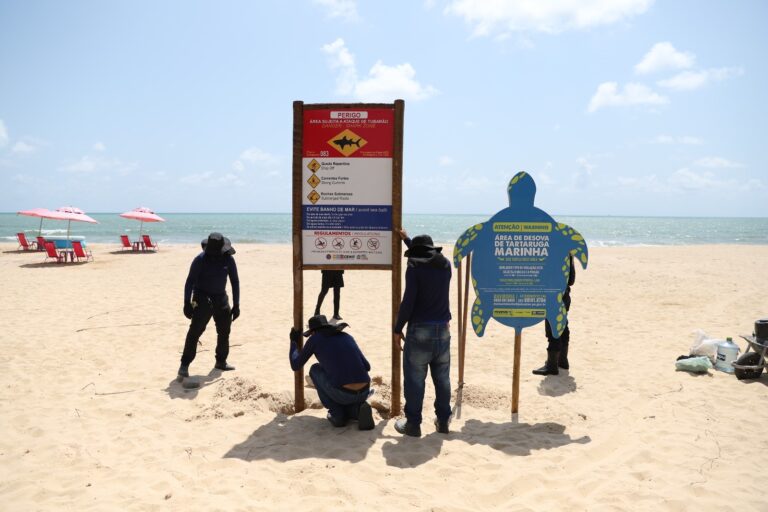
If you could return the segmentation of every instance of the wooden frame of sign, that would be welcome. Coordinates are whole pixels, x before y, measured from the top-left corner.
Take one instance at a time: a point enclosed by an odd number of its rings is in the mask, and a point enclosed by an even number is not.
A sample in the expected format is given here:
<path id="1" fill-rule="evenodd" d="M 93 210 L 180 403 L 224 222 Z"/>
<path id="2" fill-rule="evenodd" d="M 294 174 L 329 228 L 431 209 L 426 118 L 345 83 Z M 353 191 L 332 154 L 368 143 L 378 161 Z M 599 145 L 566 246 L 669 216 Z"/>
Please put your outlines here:
<path id="1" fill-rule="evenodd" d="M 293 128 L 292 198 L 293 292 L 293 327 L 301 331 L 305 325 L 303 307 L 304 294 L 303 285 L 303 270 L 391 270 L 391 313 L 393 326 L 399 309 L 401 296 L 401 277 L 402 243 L 396 231 L 402 229 L 402 167 L 404 100 L 397 100 L 392 104 L 371 104 L 367 103 L 339 104 L 305 104 L 301 101 L 294 101 L 293 106 L 294 123 Z M 391 111 L 392 125 L 391 147 L 381 149 L 381 155 L 391 155 L 391 213 L 390 226 L 391 246 L 390 263 L 344 263 L 343 259 L 336 263 L 305 262 L 304 231 L 306 226 L 304 197 L 304 159 L 312 153 L 305 150 L 305 143 L 314 135 L 305 133 L 305 122 L 309 116 L 317 115 L 321 111 L 332 111 L 330 115 L 337 114 L 341 126 L 346 113 L 350 115 L 372 111 Z M 391 378 L 391 415 L 400 414 L 401 366 L 401 354 L 399 342 L 394 335 L 390 335 L 392 359 Z M 350 135 L 343 135 L 348 129 L 334 135 L 345 139 L 327 140 L 328 148 L 337 152 L 327 156 L 341 159 L 356 150 L 351 145 L 356 143 L 358 149 L 369 142 L 358 135 L 357 141 Z M 304 371 L 294 371 L 295 412 L 304 410 Z M 322 163 L 310 164 L 320 169 Z M 315 176 L 315 171 L 311 166 L 312 174 L 310 180 Z M 299 342 L 299 350 L 303 345 L 303 338 Z M 316 201 L 322 202 L 318 193 Z M 317 187 L 310 182 L 313 191 Z M 332 254 L 325 254 L 328 259 Z"/>

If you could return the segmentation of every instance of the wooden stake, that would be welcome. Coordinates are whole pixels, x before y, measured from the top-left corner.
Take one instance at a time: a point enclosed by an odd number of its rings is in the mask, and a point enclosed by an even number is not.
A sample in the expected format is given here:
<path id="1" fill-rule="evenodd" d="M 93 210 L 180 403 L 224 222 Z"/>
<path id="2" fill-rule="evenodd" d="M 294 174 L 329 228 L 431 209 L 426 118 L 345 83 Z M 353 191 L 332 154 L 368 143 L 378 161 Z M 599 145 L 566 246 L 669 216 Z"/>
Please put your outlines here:
<path id="1" fill-rule="evenodd" d="M 294 113 L 293 144 L 293 170 L 292 181 L 293 191 L 292 198 L 293 220 L 292 224 L 293 244 L 293 326 L 301 332 L 303 328 L 303 283 L 302 252 L 301 220 L 302 158 L 303 130 L 303 115 L 304 105 L 302 101 L 294 101 L 293 106 Z M 301 412 L 304 408 L 304 373 L 302 368 L 294 373 L 294 391 L 295 395 L 294 412 Z M 303 346 L 303 337 L 299 337 L 298 348 L 300 351 Z"/>
<path id="2" fill-rule="evenodd" d="M 513 371 L 512 394 L 511 413 L 514 415 L 518 413 L 519 403 L 519 385 L 520 369 L 521 347 L 521 336 L 522 330 L 516 328 L 515 331 L 514 356 Z"/>
<path id="3" fill-rule="evenodd" d="M 460 371 L 459 380 L 462 387 L 464 384 L 464 365 L 466 350 L 467 317 L 468 313 L 468 298 L 472 259 L 471 253 L 466 256 L 467 265 L 464 280 L 464 286 L 463 305 L 462 309 L 463 314 L 461 322 L 461 331 L 459 343 Z"/>

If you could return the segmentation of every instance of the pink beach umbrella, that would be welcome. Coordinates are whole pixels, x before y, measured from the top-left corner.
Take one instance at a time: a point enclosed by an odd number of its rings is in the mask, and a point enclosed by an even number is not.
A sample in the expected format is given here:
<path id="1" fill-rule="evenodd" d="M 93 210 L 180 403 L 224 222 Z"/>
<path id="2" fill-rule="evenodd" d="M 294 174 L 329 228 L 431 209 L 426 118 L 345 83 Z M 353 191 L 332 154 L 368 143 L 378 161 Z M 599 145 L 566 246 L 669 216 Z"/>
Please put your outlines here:
<path id="1" fill-rule="evenodd" d="M 146 207 L 139 207 L 119 215 L 122 217 L 141 221 L 139 238 L 142 234 L 143 226 L 143 222 L 164 222 L 166 220 L 156 214 L 150 209 Z"/>
<path id="2" fill-rule="evenodd" d="M 78 208 L 70 206 L 63 206 L 50 213 L 56 215 L 50 217 L 46 216 L 46 218 L 53 218 L 59 220 L 68 220 L 67 237 L 69 241 L 71 221 L 75 221 L 93 223 L 97 223 L 99 222 L 85 214 L 85 212 Z"/>
<path id="3" fill-rule="evenodd" d="M 58 218 L 50 210 L 43 208 L 34 208 L 34 209 L 18 211 L 16 215 L 22 215 L 36 217 L 40 217 L 40 223 L 39 227 L 38 236 L 41 235 L 42 229 L 42 223 L 44 218 Z"/>

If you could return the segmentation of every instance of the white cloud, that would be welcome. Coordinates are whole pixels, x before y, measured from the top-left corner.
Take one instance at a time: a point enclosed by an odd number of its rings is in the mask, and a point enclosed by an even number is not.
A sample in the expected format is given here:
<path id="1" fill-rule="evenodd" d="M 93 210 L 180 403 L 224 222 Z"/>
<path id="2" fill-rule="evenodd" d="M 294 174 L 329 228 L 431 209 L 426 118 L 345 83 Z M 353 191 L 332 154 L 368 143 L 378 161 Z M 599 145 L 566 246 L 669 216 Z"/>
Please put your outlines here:
<path id="1" fill-rule="evenodd" d="M 455 160 L 452 157 L 444 155 L 439 158 L 438 162 L 439 166 L 444 167 L 451 166 L 455 164 Z"/>
<path id="2" fill-rule="evenodd" d="M 106 151 L 106 146 L 101 142 L 96 142 L 92 147 L 93 150 L 96 151 L 101 152 Z"/>
<path id="3" fill-rule="evenodd" d="M 180 182 L 189 185 L 198 186 L 200 185 L 218 187 L 230 185 L 243 186 L 247 183 L 238 175 L 231 173 L 217 174 L 211 171 L 207 171 L 200 173 L 196 173 L 184 176 L 180 178 Z"/>
<path id="4" fill-rule="evenodd" d="M 661 42 L 655 44 L 650 50 L 635 67 L 635 72 L 639 74 L 647 74 L 670 69 L 686 69 L 692 67 L 695 62 L 695 55 L 689 52 L 681 52 L 675 49 L 671 43 L 667 42 Z"/>
<path id="5" fill-rule="evenodd" d="M 353 92 L 357 79 L 357 74 L 353 55 L 349 51 L 346 47 L 343 39 L 339 38 L 333 42 L 322 46 L 322 51 L 329 56 L 329 64 L 332 69 L 340 71 L 336 81 L 336 93 L 340 95 L 347 95 Z"/>
<path id="6" fill-rule="evenodd" d="M 9 138 L 8 133 L 6 126 L 3 121 L 4 120 L 0 120 L 0 147 L 1 147 L 5 146 L 8 142 Z"/>
<path id="7" fill-rule="evenodd" d="M 716 180 L 714 173 L 708 172 L 698 173 L 687 168 L 682 168 L 672 173 L 673 174 L 667 180 L 670 185 L 685 190 L 698 190 L 720 188 L 723 186 L 723 182 Z"/>
<path id="8" fill-rule="evenodd" d="M 28 154 L 34 152 L 37 148 L 33 145 L 23 141 L 18 141 L 13 146 L 11 150 L 13 153 L 24 154 Z"/>
<path id="9" fill-rule="evenodd" d="M 359 19 L 357 11 L 357 4 L 356 0 L 311 0 L 315 4 L 324 7 L 329 18 L 339 18 L 346 21 L 355 21 Z"/>
<path id="10" fill-rule="evenodd" d="M 704 157 L 699 159 L 694 162 L 694 165 L 701 167 L 712 168 L 739 168 L 744 166 L 739 163 L 730 161 L 724 158 L 720 157 L 713 157 Z"/>
<path id="11" fill-rule="evenodd" d="M 473 36 L 487 36 L 494 33 L 531 32 L 557 33 L 569 30 L 587 29 L 595 26 L 612 24 L 645 12 L 654 0 L 549 0 L 545 1 L 495 0 L 452 0 L 446 8 L 445 13 L 463 18 L 465 22 L 473 27 Z"/>
<path id="12" fill-rule="evenodd" d="M 730 68 L 717 68 L 695 71 L 684 71 L 668 79 L 657 81 L 659 86 L 679 91 L 694 90 L 702 87 L 711 82 L 716 82 L 725 80 L 731 77 L 743 74 L 743 69 L 738 67 L 732 67 Z"/>
<path id="13" fill-rule="evenodd" d="M 692 136 L 677 136 L 663 135 L 659 135 L 650 142 L 656 144 L 665 144 L 688 145 L 700 145 L 704 142 L 700 138 Z"/>
<path id="14" fill-rule="evenodd" d="M 280 174 L 279 168 L 281 164 L 281 158 L 275 155 L 271 154 L 256 147 L 246 148 L 239 156 L 238 159 L 234 161 L 232 165 L 235 170 L 239 172 L 243 172 L 248 168 L 254 168 L 261 171 L 265 171 L 267 175 L 274 176 Z"/>
<path id="15" fill-rule="evenodd" d="M 575 185 L 580 188 L 587 188 L 592 182 L 593 169 L 594 170 L 596 166 L 585 157 L 580 157 L 576 160 L 578 168 L 574 176 Z"/>
<path id="16" fill-rule="evenodd" d="M 655 174 L 636 177 L 618 177 L 617 182 L 620 186 L 628 188 L 634 191 L 640 190 L 663 194 L 668 194 L 698 192 L 714 192 L 736 191 L 743 192 L 747 191 L 762 190 L 766 185 L 760 180 L 755 178 L 747 180 L 742 180 L 736 177 L 721 178 L 711 171 L 700 172 L 686 168 L 682 168 L 673 172 L 664 178 L 659 178 Z"/>
<path id="17" fill-rule="evenodd" d="M 599 85 L 589 104 L 588 109 L 590 113 L 594 112 L 601 108 L 608 107 L 645 105 L 662 105 L 668 103 L 669 99 L 655 92 L 645 85 L 637 83 L 627 83 L 621 91 L 616 82 L 606 82 Z"/>
<path id="18" fill-rule="evenodd" d="M 369 77 L 358 82 L 355 86 L 355 95 L 357 99 L 366 102 L 390 102 L 396 99 L 404 99 L 414 101 L 426 99 L 436 94 L 437 90 L 431 86 L 424 86 L 415 79 L 416 70 L 408 63 L 392 66 L 388 66 L 379 61 L 370 70 Z"/>
<path id="19" fill-rule="evenodd" d="M 86 155 L 76 162 L 59 168 L 65 172 L 89 174 L 93 173 L 116 172 L 122 174 L 129 174 L 138 166 L 134 163 L 129 163 L 123 162 L 118 159 L 108 158 L 98 156 Z"/>
<path id="20" fill-rule="evenodd" d="M 379 61 L 374 64 L 366 78 L 359 79 L 355 64 L 354 57 L 345 45 L 344 40 L 340 38 L 322 47 L 323 52 L 329 55 L 329 64 L 331 69 L 338 70 L 336 93 L 343 96 L 351 95 L 358 100 L 366 102 L 389 102 L 399 98 L 413 101 L 427 99 L 438 92 L 434 87 L 421 85 L 415 78 L 416 72 L 409 62 L 393 66 L 389 66 Z"/>

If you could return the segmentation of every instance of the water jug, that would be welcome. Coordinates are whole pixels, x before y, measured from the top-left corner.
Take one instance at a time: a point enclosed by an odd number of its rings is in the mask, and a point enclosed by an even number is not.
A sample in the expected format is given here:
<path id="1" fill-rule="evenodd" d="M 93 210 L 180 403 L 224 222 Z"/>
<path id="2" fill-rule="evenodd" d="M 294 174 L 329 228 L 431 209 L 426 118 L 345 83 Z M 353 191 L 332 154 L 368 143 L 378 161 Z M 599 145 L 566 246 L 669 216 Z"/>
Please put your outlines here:
<path id="1" fill-rule="evenodd" d="M 732 338 L 728 337 L 725 341 L 718 344 L 717 349 L 717 354 L 715 366 L 716 369 L 727 373 L 734 373 L 734 369 L 731 363 L 736 360 L 740 350 L 739 346 L 732 342 Z"/>

